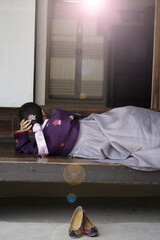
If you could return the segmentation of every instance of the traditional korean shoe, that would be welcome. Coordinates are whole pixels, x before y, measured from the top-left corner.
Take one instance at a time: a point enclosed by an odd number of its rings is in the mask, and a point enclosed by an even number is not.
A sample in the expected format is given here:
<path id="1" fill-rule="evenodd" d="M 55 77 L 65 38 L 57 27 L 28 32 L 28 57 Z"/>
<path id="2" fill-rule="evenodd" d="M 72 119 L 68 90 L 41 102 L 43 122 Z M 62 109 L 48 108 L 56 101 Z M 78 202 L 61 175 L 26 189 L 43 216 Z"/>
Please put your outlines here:
<path id="1" fill-rule="evenodd" d="M 78 206 L 75 210 L 72 216 L 70 225 L 69 230 L 69 236 L 72 238 L 78 238 L 82 236 L 83 234 L 83 229 L 84 215 L 83 208 L 80 206 Z"/>
<path id="2" fill-rule="evenodd" d="M 90 237 L 93 237 L 98 235 L 98 230 L 89 219 L 85 214 L 84 212 L 84 217 L 83 230 L 84 234 Z"/>

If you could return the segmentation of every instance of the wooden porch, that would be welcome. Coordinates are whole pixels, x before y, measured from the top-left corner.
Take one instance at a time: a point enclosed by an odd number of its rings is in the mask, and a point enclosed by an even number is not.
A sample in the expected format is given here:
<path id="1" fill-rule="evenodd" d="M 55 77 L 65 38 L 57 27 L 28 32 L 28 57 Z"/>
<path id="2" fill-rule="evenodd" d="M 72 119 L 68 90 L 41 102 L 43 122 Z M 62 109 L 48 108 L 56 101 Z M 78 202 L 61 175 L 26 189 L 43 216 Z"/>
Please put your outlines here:
<path id="1" fill-rule="evenodd" d="M 134 170 L 118 164 L 109 164 L 99 163 L 94 160 L 64 157 L 53 157 L 41 158 L 28 154 L 21 154 L 14 151 L 14 143 L 0 143 L 0 196 L 4 197 L 13 196 L 57 196 L 63 197 L 72 192 L 80 196 L 123 196 L 160 196 L 160 171 L 148 172 Z"/>

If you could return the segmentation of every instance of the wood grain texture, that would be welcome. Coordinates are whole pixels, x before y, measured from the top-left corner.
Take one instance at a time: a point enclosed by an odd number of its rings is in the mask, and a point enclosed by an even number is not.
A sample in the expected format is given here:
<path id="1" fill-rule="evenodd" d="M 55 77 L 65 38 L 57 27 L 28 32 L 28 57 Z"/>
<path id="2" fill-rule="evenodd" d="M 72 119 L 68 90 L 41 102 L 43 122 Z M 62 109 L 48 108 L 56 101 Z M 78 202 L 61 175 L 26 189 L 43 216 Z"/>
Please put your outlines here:
<path id="1" fill-rule="evenodd" d="M 154 43 L 153 60 L 153 69 L 152 86 L 152 100 L 151 105 L 152 109 L 157 110 L 159 111 L 160 109 L 160 1 L 158 0 L 156 0 L 155 3 L 155 13 L 154 30 Z"/>
<path id="2" fill-rule="evenodd" d="M 41 182 L 60 183 L 64 183 L 66 182 L 72 185 L 83 183 L 96 183 L 119 184 L 156 184 L 160 184 L 160 171 L 148 172 L 134 170 L 124 166 L 116 164 L 99 163 L 89 159 L 85 159 L 64 157 L 54 157 L 50 156 L 44 159 L 28 154 L 14 153 L 14 144 L 6 144 L 0 143 L 0 182 L 8 181 L 17 182 Z"/>

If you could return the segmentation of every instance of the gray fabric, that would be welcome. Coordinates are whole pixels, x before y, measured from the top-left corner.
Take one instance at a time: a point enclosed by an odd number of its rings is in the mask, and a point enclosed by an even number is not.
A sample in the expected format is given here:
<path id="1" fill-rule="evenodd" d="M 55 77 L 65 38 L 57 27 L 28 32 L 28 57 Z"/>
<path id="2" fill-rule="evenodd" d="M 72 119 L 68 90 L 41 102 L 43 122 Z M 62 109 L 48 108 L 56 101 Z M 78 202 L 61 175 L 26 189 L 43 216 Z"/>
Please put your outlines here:
<path id="1" fill-rule="evenodd" d="M 96 159 L 100 162 L 118 163 L 123 164 L 130 167 L 135 169 L 149 171 L 156 170 L 160 169 L 160 113 L 151 110 L 130 106 L 126 106 L 128 107 L 123 107 L 114 109 L 102 114 L 92 114 L 88 117 L 82 120 L 81 121 L 80 133 L 79 138 L 74 148 L 71 153 L 71 156 Z"/>

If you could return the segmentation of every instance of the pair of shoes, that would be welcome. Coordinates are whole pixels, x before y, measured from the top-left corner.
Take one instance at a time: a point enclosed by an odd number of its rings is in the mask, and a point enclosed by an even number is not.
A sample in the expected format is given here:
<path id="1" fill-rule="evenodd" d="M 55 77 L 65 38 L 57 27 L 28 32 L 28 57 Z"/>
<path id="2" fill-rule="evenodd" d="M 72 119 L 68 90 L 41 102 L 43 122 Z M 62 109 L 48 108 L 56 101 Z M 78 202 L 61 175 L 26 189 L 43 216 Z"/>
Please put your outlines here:
<path id="1" fill-rule="evenodd" d="M 91 237 L 96 236 L 98 235 L 98 231 L 97 229 L 89 219 L 86 215 L 84 209 L 80 206 L 78 206 L 75 210 L 72 216 L 70 225 L 69 230 L 69 236 L 72 238 L 78 238 L 82 236 L 82 235 L 86 235 Z"/>

